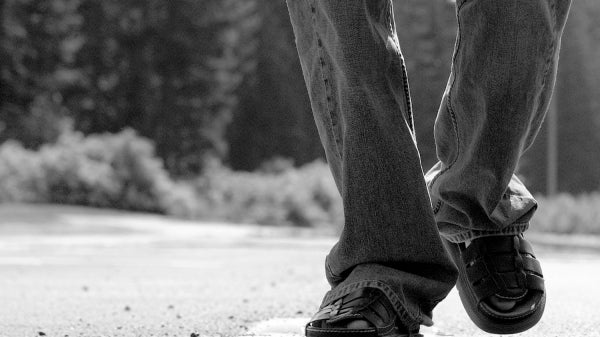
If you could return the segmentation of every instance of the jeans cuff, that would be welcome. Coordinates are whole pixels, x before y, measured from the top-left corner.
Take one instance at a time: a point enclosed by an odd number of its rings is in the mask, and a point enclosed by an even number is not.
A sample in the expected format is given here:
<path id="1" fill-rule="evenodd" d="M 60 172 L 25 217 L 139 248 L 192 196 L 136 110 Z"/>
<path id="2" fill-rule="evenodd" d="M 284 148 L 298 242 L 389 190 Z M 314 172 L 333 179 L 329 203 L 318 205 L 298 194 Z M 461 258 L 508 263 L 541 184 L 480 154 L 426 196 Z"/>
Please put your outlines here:
<path id="1" fill-rule="evenodd" d="M 449 234 L 445 234 L 440 232 L 441 237 L 450 242 L 455 243 L 460 243 L 482 237 L 496 236 L 509 235 L 514 235 L 522 233 L 526 231 L 529 227 L 529 222 L 524 223 L 516 223 L 509 226 L 500 230 L 493 231 L 481 230 L 470 230 L 460 231 L 455 233 Z"/>
<path id="2" fill-rule="evenodd" d="M 336 300 L 356 290 L 363 288 L 373 288 L 381 290 L 389 300 L 396 312 L 400 321 L 411 331 L 418 331 L 420 325 L 432 326 L 433 322 L 431 318 L 421 315 L 416 317 L 410 313 L 400 299 L 395 293 L 392 288 L 383 282 L 376 280 L 364 280 L 352 283 L 335 288 L 329 291 L 325 296 L 321 305 L 322 308 L 330 304 Z"/>

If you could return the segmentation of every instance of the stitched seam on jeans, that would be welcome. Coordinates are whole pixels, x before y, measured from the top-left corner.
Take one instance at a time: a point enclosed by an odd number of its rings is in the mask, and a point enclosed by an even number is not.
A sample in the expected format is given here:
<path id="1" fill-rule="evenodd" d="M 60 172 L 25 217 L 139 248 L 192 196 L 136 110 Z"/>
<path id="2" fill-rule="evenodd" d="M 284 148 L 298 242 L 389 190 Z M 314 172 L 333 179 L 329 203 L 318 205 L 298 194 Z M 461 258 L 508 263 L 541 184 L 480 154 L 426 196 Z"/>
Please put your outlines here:
<path id="1" fill-rule="evenodd" d="M 546 84 L 547 78 L 554 58 L 554 54 L 556 47 L 555 43 L 553 38 L 550 43 L 548 56 L 546 60 L 546 68 L 544 72 L 544 74 L 542 78 L 542 89 Z M 556 9 L 556 5 L 555 1 L 552 1 L 550 5 L 550 10 L 552 14 L 553 23 L 557 23 Z"/>
<path id="2" fill-rule="evenodd" d="M 543 91 L 547 84 L 547 79 L 552 66 L 554 55 L 556 48 L 555 41 L 553 37 L 550 41 L 548 48 L 548 55 L 546 59 L 545 66 L 546 64 L 541 81 L 539 94 L 541 95 Z M 553 24 L 557 23 L 556 8 L 556 4 L 553 0 L 550 4 L 550 11 L 552 16 Z M 539 114 L 535 120 L 532 120 L 532 124 L 535 123 L 535 124 L 539 123 L 539 120 L 544 118 L 545 114 Z M 550 95 L 549 100 L 553 99 Z"/>
<path id="3" fill-rule="evenodd" d="M 477 238 L 482 237 L 492 236 L 499 235 L 513 235 L 522 233 L 526 231 L 530 225 L 527 221 L 522 223 L 515 223 L 510 226 L 499 231 L 481 231 L 475 230 L 471 231 L 467 231 L 449 235 L 445 234 L 441 234 L 444 239 L 450 242 L 454 243 L 458 243 Z"/>
<path id="4" fill-rule="evenodd" d="M 321 75 L 326 95 L 326 102 L 327 112 L 329 116 L 329 128 L 335 144 L 336 152 L 339 159 L 343 158 L 340 149 L 341 141 L 335 129 L 338 125 L 337 120 L 338 119 L 331 104 L 333 99 L 332 95 L 332 91 L 330 83 L 330 79 L 326 75 L 326 67 L 322 42 L 316 29 L 317 23 L 315 0 L 309 2 L 312 15 L 311 16 L 315 38 L 317 42 L 317 47 L 319 54 L 319 64 L 321 72 Z"/>
<path id="5" fill-rule="evenodd" d="M 458 32 L 457 37 L 456 50 L 452 60 L 454 76 L 448 92 L 448 99 L 446 105 L 452 120 L 456 144 L 456 155 L 452 162 L 445 168 L 440 171 L 440 173 L 433 178 L 430 184 L 432 188 L 435 183 L 441 175 L 451 169 L 458 159 L 460 154 L 460 140 L 457 119 L 453 108 L 452 107 L 452 93 L 457 77 L 456 60 L 460 50 L 462 39 L 461 21 L 460 16 L 460 10 L 467 1 L 463 1 L 457 8 L 457 18 Z M 433 213 L 436 214 L 441 210 L 442 202 L 440 198 L 433 209 Z"/>
<path id="6" fill-rule="evenodd" d="M 387 2 L 386 3 L 386 22 L 388 26 L 389 31 L 392 33 L 394 33 L 393 19 L 393 15 L 392 6 L 393 6 L 391 1 Z"/>
<path id="7" fill-rule="evenodd" d="M 410 93 L 409 85 L 408 76 L 405 63 L 403 57 L 401 60 L 402 70 L 402 74 L 404 87 L 404 91 L 405 97 L 408 121 L 410 129 L 414 132 L 414 123 L 413 118 L 412 103 Z"/>
<path id="8" fill-rule="evenodd" d="M 548 47 L 548 55 L 545 62 L 546 66 L 543 73 L 540 85 L 540 91 L 538 92 L 538 96 L 541 96 L 547 84 L 547 79 L 552 66 L 555 55 L 557 45 L 554 38 L 552 38 Z M 552 1 L 550 4 L 550 10 L 552 18 L 555 29 L 557 21 L 558 20 L 556 10 L 556 2 Z M 531 122 L 532 125 L 540 123 L 540 120 L 544 118 L 545 113 L 539 113 Z M 552 96 L 548 97 L 551 101 Z"/>
<path id="9" fill-rule="evenodd" d="M 403 85 L 403 89 L 405 98 L 406 112 L 406 118 L 410 129 L 414 134 L 414 124 L 411 98 L 407 71 L 404 59 L 400 52 L 401 68 Z M 390 34 L 395 35 L 395 42 L 398 51 L 402 50 L 401 49 L 397 37 L 396 28 L 394 24 L 393 9 L 393 4 L 391 0 L 386 3 L 386 23 L 388 27 Z"/>

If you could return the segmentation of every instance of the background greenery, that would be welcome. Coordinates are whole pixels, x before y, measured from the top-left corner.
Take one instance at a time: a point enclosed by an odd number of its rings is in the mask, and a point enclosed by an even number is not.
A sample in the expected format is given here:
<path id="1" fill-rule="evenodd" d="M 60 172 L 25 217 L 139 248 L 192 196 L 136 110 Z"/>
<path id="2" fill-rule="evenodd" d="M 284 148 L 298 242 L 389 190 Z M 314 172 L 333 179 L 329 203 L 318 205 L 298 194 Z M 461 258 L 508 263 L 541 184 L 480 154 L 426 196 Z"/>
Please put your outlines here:
<path id="1" fill-rule="evenodd" d="M 343 221 L 339 198 L 324 162 L 303 79 L 284 0 L 4 0 L 0 8 L 0 202 L 52 202 L 149 211 L 189 217 L 300 226 L 322 226 Z M 542 200 L 538 226 L 561 232 L 598 232 L 599 215 L 600 159 L 600 97 L 597 93 L 600 83 L 600 3 L 596 0 L 576 0 L 564 36 L 556 91 L 559 125 L 559 190 L 571 194 Z M 394 0 L 398 32 L 407 62 L 413 100 L 418 141 L 425 170 L 436 161 L 432 127 L 447 78 L 456 29 L 453 3 L 446 0 Z M 519 173 L 535 193 L 545 191 L 546 153 L 546 134 L 543 128 L 535 144 L 522 160 Z"/>

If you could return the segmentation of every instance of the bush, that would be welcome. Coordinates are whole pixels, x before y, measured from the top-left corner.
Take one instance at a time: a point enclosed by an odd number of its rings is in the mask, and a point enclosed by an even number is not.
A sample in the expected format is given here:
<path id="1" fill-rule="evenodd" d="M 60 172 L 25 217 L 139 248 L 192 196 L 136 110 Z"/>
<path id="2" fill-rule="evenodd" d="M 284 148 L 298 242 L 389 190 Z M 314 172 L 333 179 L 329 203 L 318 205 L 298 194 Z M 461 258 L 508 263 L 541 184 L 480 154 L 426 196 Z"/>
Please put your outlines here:
<path id="1" fill-rule="evenodd" d="M 341 224 L 343 217 L 341 201 L 327 165 L 319 161 L 309 164 L 297 169 L 287 165 L 282 165 L 283 161 L 278 161 L 272 164 L 265 165 L 263 171 L 253 173 L 245 172 L 235 172 L 216 163 L 208 165 L 203 176 L 197 181 L 196 189 L 200 202 L 205 205 L 207 211 L 206 216 L 210 218 L 238 222 L 272 225 L 311 227 L 329 227 L 333 224 Z"/>
<path id="2" fill-rule="evenodd" d="M 37 151 L 30 151 L 13 142 L 4 143 L 0 148 L 0 200 L 16 202 L 44 202 L 70 204 L 156 212 L 166 212 L 172 202 L 170 193 L 173 183 L 168 176 L 161 161 L 154 156 L 154 147 L 150 141 L 140 137 L 132 130 L 126 130 L 117 134 L 92 135 L 85 138 L 81 133 L 65 132 L 56 143 L 44 145 Z"/>
<path id="3" fill-rule="evenodd" d="M 44 179 L 44 173 L 41 168 L 41 158 L 37 153 L 24 149 L 20 143 L 12 141 L 7 141 L 0 146 L 0 202 L 43 202 L 46 194 Z"/>
<path id="4" fill-rule="evenodd" d="M 246 222 L 263 224 L 311 227 L 332 227 L 341 228 L 343 221 L 343 213 L 341 201 L 327 165 L 319 161 L 294 169 L 291 164 L 280 159 L 262 166 L 261 171 L 252 173 L 246 172 L 234 172 L 216 163 L 211 164 L 196 184 L 196 192 L 199 202 L 204 207 L 200 217 L 237 222 Z M 600 234 L 600 193 L 577 195 L 563 194 L 550 198 L 538 196 L 539 207 L 531 222 L 531 231 L 567 234 L 573 233 L 590 234 Z"/>
<path id="5" fill-rule="evenodd" d="M 574 233 L 583 234 L 600 234 L 600 193 L 593 193 L 577 195 L 563 194 L 552 197 L 537 196 L 539 207 L 531 222 L 531 231 L 570 234 Z"/>
<path id="6" fill-rule="evenodd" d="M 70 131 L 63 134 L 56 143 L 44 145 L 37 151 L 28 150 L 16 142 L 9 141 L 0 145 L 0 202 L 32 202 L 59 203 L 162 213 L 188 218 L 283 226 L 341 228 L 343 221 L 342 203 L 327 164 L 319 161 L 295 169 L 289 160 L 276 159 L 261 166 L 261 170 L 252 173 L 232 171 L 217 161 L 208 162 L 203 174 L 199 178 L 175 182 L 170 179 L 160 159 L 155 156 L 152 142 L 139 136 L 131 129 L 115 134 L 92 135 L 85 137 L 79 133 Z M 539 208 L 532 220 L 531 231 L 561 233 L 600 234 L 600 193 L 575 196 L 563 194 L 550 198 L 538 196 Z"/>

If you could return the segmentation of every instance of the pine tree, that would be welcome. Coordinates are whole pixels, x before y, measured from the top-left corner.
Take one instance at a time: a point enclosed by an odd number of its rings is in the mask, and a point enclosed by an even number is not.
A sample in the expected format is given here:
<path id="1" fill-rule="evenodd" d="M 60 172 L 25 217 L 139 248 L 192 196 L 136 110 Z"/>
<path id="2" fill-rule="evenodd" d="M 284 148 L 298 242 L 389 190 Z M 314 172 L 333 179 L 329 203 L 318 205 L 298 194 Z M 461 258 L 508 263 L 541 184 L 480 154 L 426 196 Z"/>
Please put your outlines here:
<path id="1" fill-rule="evenodd" d="M 257 26 L 251 36 L 252 54 L 252 70 L 238 90 L 239 104 L 228 132 L 230 147 L 229 164 L 236 169 L 252 170 L 260 166 L 262 162 L 277 157 L 289 158 L 299 165 L 323 156 L 323 152 L 316 129 L 294 41 L 294 37 L 285 1 L 259 0 L 256 8 Z"/>
<path id="2" fill-rule="evenodd" d="M 81 30 L 87 41 L 77 56 L 77 65 L 85 74 L 83 85 L 71 87 L 69 106 L 76 121 L 77 128 L 86 132 L 117 131 L 125 127 L 132 127 L 156 142 L 158 154 L 162 156 L 171 172 L 177 175 L 195 174 L 200 170 L 204 156 L 225 157 L 227 150 L 224 133 L 236 103 L 234 92 L 241 80 L 244 52 L 242 47 L 247 13 L 252 11 L 253 1 L 215 0 L 154 0 L 108 1 L 82 0 L 81 11 L 84 23 Z"/>
<path id="3" fill-rule="evenodd" d="M 558 75 L 554 93 L 557 100 L 558 126 L 558 188 L 560 192 L 580 193 L 600 190 L 600 166 L 597 162 L 600 158 L 600 118 L 598 114 L 600 107 L 600 98 L 597 93 L 600 83 L 600 28 L 597 23 L 597 19 L 600 15 L 600 2 L 593 0 L 581 0 L 573 3 L 563 36 Z M 546 192 L 546 178 L 547 132 L 545 123 L 533 146 L 525 155 L 521 162 L 520 170 L 532 192 Z"/>
<path id="4" fill-rule="evenodd" d="M 405 0 L 394 2 L 397 31 L 407 67 L 414 113 L 414 119 L 418 145 L 425 171 L 437 161 L 433 131 L 433 127 L 440 103 L 450 72 L 451 59 L 457 29 L 454 3 L 444 0 Z"/>
<path id="5" fill-rule="evenodd" d="M 0 48 L 2 55 L 0 85 L 0 123 L 0 141 L 8 139 L 17 139 L 29 147 L 35 147 L 45 142 L 54 140 L 64 127 L 63 97 L 61 93 L 62 86 L 71 71 L 66 65 L 73 54 L 73 46 L 79 42 L 78 38 L 73 32 L 73 28 L 78 24 L 79 18 L 76 12 L 77 1 L 71 0 L 42 0 L 38 1 L 8 0 L 1 4 Z"/>

